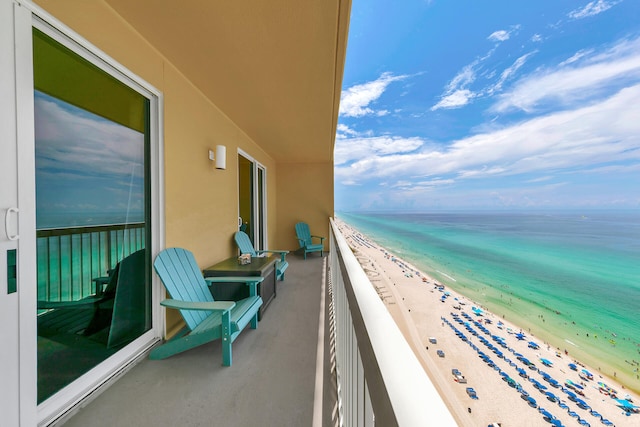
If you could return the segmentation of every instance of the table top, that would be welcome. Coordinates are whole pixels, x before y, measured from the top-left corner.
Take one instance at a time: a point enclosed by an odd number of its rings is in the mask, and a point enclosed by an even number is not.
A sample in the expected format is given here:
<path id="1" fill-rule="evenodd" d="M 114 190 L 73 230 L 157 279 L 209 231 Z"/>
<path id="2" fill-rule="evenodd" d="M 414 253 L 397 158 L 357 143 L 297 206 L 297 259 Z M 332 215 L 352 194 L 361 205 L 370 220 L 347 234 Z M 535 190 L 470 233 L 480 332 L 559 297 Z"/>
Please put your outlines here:
<path id="1" fill-rule="evenodd" d="M 206 276 L 209 274 L 220 272 L 225 272 L 229 273 L 233 272 L 240 273 L 257 273 L 262 276 L 264 272 L 273 267 L 278 258 L 274 256 L 267 256 L 263 257 L 253 257 L 251 264 L 239 265 L 237 257 L 232 257 L 224 260 L 203 270 L 203 274 Z"/>

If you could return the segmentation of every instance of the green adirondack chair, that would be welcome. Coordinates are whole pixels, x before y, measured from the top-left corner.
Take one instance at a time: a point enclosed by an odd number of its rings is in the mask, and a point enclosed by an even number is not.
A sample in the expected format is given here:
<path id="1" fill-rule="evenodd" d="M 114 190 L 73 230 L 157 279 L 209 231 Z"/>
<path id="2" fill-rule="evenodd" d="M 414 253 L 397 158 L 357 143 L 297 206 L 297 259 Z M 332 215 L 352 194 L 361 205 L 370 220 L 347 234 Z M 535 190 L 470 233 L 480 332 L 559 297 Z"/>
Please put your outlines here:
<path id="1" fill-rule="evenodd" d="M 220 277 L 204 278 L 191 251 L 179 248 L 164 249 L 156 258 L 154 267 L 172 299 L 162 300 L 161 305 L 179 310 L 186 324 L 185 328 L 173 338 L 151 351 L 150 359 L 162 359 L 193 348 L 217 339 L 222 339 L 222 357 L 224 366 L 232 366 L 232 343 L 244 328 L 250 323 L 252 329 L 256 329 L 258 322 L 258 311 L 263 302 L 257 294 L 257 284 L 262 281 L 263 277 Z M 250 287 L 250 297 L 238 301 L 214 301 L 206 282 L 245 283 Z"/>
<path id="2" fill-rule="evenodd" d="M 289 251 L 279 250 L 260 250 L 256 251 L 253 246 L 248 235 L 241 231 L 239 231 L 234 234 L 234 239 L 239 249 L 241 254 L 250 254 L 253 258 L 265 253 L 271 253 L 280 255 L 280 259 L 276 261 L 275 267 L 276 271 L 276 277 L 281 280 L 284 280 L 284 274 L 289 265 L 285 258 Z"/>
<path id="3" fill-rule="evenodd" d="M 311 235 L 308 224 L 300 222 L 295 225 L 296 234 L 301 249 L 304 250 L 304 260 L 308 252 L 315 252 L 320 251 L 321 257 L 323 256 L 324 244 L 323 242 L 325 238 L 320 236 Z M 313 243 L 312 238 L 320 239 L 320 244 L 315 244 Z"/>

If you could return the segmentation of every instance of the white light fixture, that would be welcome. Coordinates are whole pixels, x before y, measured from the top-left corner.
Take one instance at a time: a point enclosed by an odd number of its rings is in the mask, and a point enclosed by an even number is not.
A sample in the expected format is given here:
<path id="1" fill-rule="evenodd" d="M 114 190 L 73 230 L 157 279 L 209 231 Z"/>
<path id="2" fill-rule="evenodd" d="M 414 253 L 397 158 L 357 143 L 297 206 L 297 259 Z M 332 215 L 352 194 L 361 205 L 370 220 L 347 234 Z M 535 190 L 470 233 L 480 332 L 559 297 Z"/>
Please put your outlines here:
<path id="1" fill-rule="evenodd" d="M 226 170 L 226 146 L 222 145 L 217 145 L 215 151 L 209 150 L 209 159 L 215 162 L 215 166 L 217 169 Z"/>

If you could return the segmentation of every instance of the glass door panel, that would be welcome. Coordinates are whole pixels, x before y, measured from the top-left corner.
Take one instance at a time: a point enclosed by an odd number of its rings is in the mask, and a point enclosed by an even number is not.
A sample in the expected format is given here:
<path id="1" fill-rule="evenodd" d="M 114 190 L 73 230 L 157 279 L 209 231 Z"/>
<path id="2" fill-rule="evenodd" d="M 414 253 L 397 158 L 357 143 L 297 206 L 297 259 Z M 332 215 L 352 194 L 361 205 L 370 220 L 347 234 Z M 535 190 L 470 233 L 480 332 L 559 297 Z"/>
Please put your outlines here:
<path id="1" fill-rule="evenodd" d="M 38 369 L 38 403 L 42 402 L 112 355 L 151 328 L 150 243 L 150 100 L 106 71 L 38 29 L 33 29 L 36 188 Z"/>
<path id="2" fill-rule="evenodd" d="M 257 165 L 257 184 L 256 188 L 257 198 L 257 212 L 258 234 L 256 237 L 256 247 L 262 250 L 267 249 L 266 244 L 266 200 L 265 202 L 266 194 L 266 172 L 264 167 L 260 165 Z"/>
<path id="3" fill-rule="evenodd" d="M 255 224 L 253 210 L 254 212 L 253 169 L 253 162 L 247 158 L 239 154 L 238 157 L 238 171 L 239 193 L 239 230 L 248 234 L 252 242 L 254 242 Z"/>
<path id="4" fill-rule="evenodd" d="M 266 249 L 266 168 L 243 154 L 238 154 L 239 213 L 239 229 L 247 233 L 253 244 L 255 249 Z"/>

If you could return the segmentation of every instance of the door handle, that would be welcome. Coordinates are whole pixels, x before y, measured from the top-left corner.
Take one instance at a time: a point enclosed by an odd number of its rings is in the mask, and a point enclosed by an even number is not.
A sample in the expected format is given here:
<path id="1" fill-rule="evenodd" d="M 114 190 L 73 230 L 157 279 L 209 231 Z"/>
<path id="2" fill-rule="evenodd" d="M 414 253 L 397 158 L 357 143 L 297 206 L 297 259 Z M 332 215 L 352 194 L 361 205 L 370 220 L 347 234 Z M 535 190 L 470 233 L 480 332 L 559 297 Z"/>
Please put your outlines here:
<path id="1" fill-rule="evenodd" d="M 11 213 L 15 213 L 16 215 L 19 213 L 19 209 L 17 208 L 12 207 L 7 209 L 5 216 L 5 232 L 9 240 L 14 241 L 19 239 L 19 234 L 12 235 L 9 230 L 10 220 Z"/>

